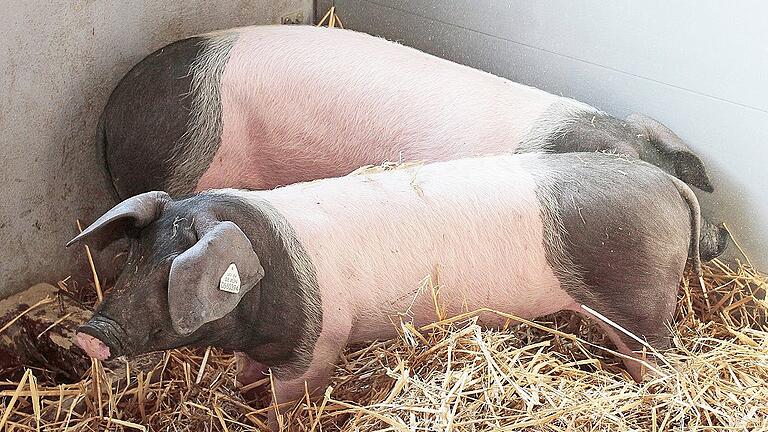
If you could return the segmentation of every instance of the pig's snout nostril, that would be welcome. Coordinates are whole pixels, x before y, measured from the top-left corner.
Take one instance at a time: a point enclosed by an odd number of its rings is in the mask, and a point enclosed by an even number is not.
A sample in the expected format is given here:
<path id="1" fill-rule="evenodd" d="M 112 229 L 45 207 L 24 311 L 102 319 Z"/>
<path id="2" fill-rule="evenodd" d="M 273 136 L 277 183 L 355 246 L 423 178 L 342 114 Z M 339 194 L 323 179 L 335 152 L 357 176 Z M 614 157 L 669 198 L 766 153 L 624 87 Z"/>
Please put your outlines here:
<path id="1" fill-rule="evenodd" d="M 122 327 L 112 320 L 104 316 L 97 314 L 92 317 L 89 321 L 78 328 L 78 343 L 93 357 L 103 360 L 114 358 L 124 354 L 126 349 L 121 341 L 125 336 Z"/>
<path id="2" fill-rule="evenodd" d="M 76 335 L 76 342 L 90 357 L 101 360 L 108 360 L 111 356 L 111 351 L 107 345 L 103 342 L 95 337 L 79 331 Z"/>

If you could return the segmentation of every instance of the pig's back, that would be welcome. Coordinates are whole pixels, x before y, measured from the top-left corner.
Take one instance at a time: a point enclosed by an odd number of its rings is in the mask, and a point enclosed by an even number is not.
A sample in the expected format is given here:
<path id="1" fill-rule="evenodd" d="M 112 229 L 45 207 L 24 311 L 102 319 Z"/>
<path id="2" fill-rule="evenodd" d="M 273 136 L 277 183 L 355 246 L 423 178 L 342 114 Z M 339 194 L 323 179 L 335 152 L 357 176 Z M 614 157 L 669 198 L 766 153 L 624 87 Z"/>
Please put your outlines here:
<path id="1" fill-rule="evenodd" d="M 354 340 L 383 337 L 393 330 L 391 319 L 401 312 L 413 316 L 418 325 L 436 318 L 430 289 L 419 291 L 422 281 L 430 276 L 441 285 L 439 296 L 448 314 L 489 306 L 524 317 L 533 317 L 568 307 L 572 302 L 562 289 L 547 262 L 542 237 L 543 228 L 533 179 L 520 166 L 535 155 L 509 156 L 466 159 L 369 175 L 363 174 L 301 184 L 254 194 L 266 199 L 290 222 L 314 264 L 322 297 L 325 322 L 350 313 L 356 324 L 352 336 Z"/>
<path id="2" fill-rule="evenodd" d="M 229 60 L 221 80 L 222 134 L 221 146 L 210 168 L 198 184 L 198 189 L 215 186 L 218 179 L 229 178 L 251 188 L 268 188 L 291 183 L 347 174 L 359 166 L 387 161 L 412 160 L 438 161 L 514 150 L 531 130 L 532 125 L 554 102 L 563 98 L 409 48 L 358 32 L 301 26 L 262 26 L 242 29 L 230 52 Z M 257 173 L 269 173 L 263 179 Z"/>

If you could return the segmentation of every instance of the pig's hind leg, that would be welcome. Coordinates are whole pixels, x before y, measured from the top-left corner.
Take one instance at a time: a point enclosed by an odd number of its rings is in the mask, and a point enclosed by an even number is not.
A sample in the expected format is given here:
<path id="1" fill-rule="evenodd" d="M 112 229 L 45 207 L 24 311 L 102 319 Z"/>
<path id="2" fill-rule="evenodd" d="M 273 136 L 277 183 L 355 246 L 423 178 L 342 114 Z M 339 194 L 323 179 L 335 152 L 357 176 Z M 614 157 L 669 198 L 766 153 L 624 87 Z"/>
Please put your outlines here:
<path id="1" fill-rule="evenodd" d="M 698 235 L 693 236 L 692 211 L 667 174 L 644 163 L 614 158 L 602 164 L 576 164 L 564 160 L 552 162 L 552 178 L 542 175 L 537 180 L 542 190 L 539 194 L 542 199 L 545 241 L 553 268 L 563 287 L 577 304 L 575 311 L 589 315 L 580 305 L 585 305 L 657 350 L 668 348 L 670 339 L 669 326 L 673 319 L 679 284 L 689 253 L 691 239 L 698 240 Z M 604 328 L 621 353 L 638 358 L 646 348 L 644 344 L 593 315 Z M 641 363 L 631 360 L 624 360 L 628 370 L 635 380 L 642 380 Z"/>
<path id="2" fill-rule="evenodd" d="M 647 319 L 631 325 L 622 319 L 623 324 L 613 321 L 609 323 L 604 316 L 598 316 L 582 308 L 579 312 L 597 321 L 616 348 L 618 352 L 625 356 L 622 360 L 629 375 L 637 382 L 642 382 L 643 378 L 650 372 L 649 368 L 656 368 L 657 362 L 651 351 L 667 348 L 669 344 L 669 333 L 665 321 L 645 322 Z M 630 332 L 633 336 L 627 335 L 625 331 Z M 617 324 L 621 329 L 617 328 Z"/>
<path id="3" fill-rule="evenodd" d="M 649 242 L 655 247 L 648 247 L 648 238 L 641 242 L 614 234 L 606 242 L 611 258 L 600 261 L 600 265 L 585 267 L 584 290 L 573 297 L 596 312 L 600 317 L 579 305 L 580 312 L 598 321 L 621 353 L 632 358 L 623 360 L 632 378 L 639 382 L 643 380 L 644 365 L 633 359 L 640 359 L 655 368 L 655 358 L 649 351 L 666 349 L 670 346 L 671 334 L 670 329 L 673 321 L 678 289 L 686 261 L 688 249 L 687 239 L 688 227 L 684 228 L 679 236 L 674 236 L 665 243 L 660 239 Z M 618 242 L 634 246 L 629 248 Z"/>

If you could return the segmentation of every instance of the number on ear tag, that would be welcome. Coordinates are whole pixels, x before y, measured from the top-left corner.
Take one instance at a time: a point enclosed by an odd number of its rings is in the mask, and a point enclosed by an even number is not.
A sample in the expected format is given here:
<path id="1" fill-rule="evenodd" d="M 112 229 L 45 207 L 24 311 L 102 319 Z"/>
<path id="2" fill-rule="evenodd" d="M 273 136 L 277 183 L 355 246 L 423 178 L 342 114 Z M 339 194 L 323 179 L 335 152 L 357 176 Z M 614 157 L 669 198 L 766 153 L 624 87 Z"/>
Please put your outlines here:
<path id="1" fill-rule="evenodd" d="M 238 271 L 236 266 L 233 262 L 227 269 L 222 276 L 220 280 L 219 289 L 223 291 L 236 294 L 240 292 L 241 282 Z"/>

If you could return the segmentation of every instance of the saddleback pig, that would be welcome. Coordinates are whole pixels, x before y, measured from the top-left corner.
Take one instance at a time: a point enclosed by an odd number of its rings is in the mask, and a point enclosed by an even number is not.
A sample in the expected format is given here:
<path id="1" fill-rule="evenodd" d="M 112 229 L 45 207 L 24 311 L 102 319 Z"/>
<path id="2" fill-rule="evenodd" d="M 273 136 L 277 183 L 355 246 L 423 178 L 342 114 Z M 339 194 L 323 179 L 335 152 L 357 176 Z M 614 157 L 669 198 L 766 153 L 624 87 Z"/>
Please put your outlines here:
<path id="1" fill-rule="evenodd" d="M 585 314 L 584 304 L 659 349 L 667 346 L 678 286 L 687 260 L 699 271 L 699 203 L 685 183 L 644 161 L 603 153 L 490 155 L 297 184 L 268 191 L 214 190 L 174 201 L 166 192 L 149 192 L 127 199 L 110 210 L 70 242 L 86 241 L 99 248 L 125 235 L 133 243 L 124 271 L 92 318 L 78 330 L 77 343 L 92 357 L 103 359 L 189 345 L 219 347 L 244 353 L 238 379 L 246 384 L 262 377 L 254 372 L 268 366 L 274 375 L 274 394 L 280 403 L 302 396 L 306 382 L 310 390 L 324 387 L 341 352 L 347 344 L 397 336 L 393 318 L 405 312 L 417 327 L 436 319 L 431 296 L 417 289 L 425 276 L 439 274 L 440 300 L 448 315 L 488 307 L 528 319 L 567 309 Z M 634 356 L 643 345 L 602 323 L 620 352 Z M 479 316 L 482 324 L 496 327 L 504 320 L 491 314 Z M 641 379 L 639 362 L 627 359 L 626 367 L 635 379 Z"/>
<path id="2" fill-rule="evenodd" d="M 146 57 L 121 79 L 103 111 L 98 133 L 116 190 L 122 199 L 149 190 L 166 190 L 173 196 L 209 189 L 225 187 L 269 189 L 282 185 L 344 175 L 361 166 L 389 161 L 436 161 L 513 151 L 526 152 L 613 151 L 653 162 L 692 185 L 707 191 L 713 188 L 700 160 L 677 135 L 656 121 L 635 113 L 622 121 L 576 100 L 558 96 L 367 34 L 353 31 L 305 26 L 254 26 L 213 32 L 175 42 Z"/>
<path id="3" fill-rule="evenodd" d="M 511 81 L 392 42 L 355 31 L 304 26 L 255 26 L 218 31 L 178 41 L 149 55 L 129 71 L 114 90 L 100 118 L 98 135 L 115 193 L 121 199 L 152 190 L 166 190 L 172 197 L 215 188 L 269 189 L 298 182 L 345 175 L 363 165 L 405 161 L 439 161 L 506 152 L 580 152 L 609 151 L 649 161 L 706 192 L 714 189 L 699 158 L 678 135 L 654 119 L 635 113 L 621 120 L 586 104 Z M 704 241 L 714 244 L 704 261 L 719 255 L 726 246 L 727 231 L 703 221 Z"/>

